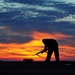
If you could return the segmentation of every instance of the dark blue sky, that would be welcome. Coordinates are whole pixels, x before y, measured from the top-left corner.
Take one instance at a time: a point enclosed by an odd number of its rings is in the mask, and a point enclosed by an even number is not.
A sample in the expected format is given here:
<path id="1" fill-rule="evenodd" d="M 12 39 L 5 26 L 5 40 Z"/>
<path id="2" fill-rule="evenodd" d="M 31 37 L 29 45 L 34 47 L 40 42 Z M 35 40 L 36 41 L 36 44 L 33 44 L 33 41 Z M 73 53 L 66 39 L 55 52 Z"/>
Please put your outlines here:
<path id="1" fill-rule="evenodd" d="M 75 6 L 74 2 L 75 2 L 74 0 L 61 0 L 63 1 L 57 0 L 0 0 L 0 43 L 14 43 L 12 42 L 18 43 L 22 43 L 27 42 L 31 40 L 33 40 L 33 38 L 28 35 L 32 34 L 30 33 L 35 30 L 35 31 L 51 33 L 55 32 L 60 33 L 67 35 L 74 36 L 71 38 L 67 38 L 66 41 L 71 40 L 70 46 L 75 46 Z M 62 41 L 66 43 L 65 39 L 63 40 L 60 40 L 60 44 L 61 42 Z M 24 35 L 26 36 L 23 36 Z"/>

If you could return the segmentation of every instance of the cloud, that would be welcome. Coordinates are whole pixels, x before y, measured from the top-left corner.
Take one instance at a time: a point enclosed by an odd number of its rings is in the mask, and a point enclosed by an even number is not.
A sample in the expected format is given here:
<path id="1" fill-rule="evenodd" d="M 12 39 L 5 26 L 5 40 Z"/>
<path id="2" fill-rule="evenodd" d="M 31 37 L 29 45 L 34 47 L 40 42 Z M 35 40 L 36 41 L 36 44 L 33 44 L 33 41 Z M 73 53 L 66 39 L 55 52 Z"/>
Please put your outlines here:
<path id="1" fill-rule="evenodd" d="M 48 6 L 38 5 L 26 4 L 19 3 L 15 2 L 0 2 L 0 12 L 7 12 L 11 11 L 20 10 L 21 12 L 22 9 L 26 9 L 24 10 L 29 9 L 34 9 L 42 11 L 58 11 L 59 12 L 63 10 L 58 9 L 55 7 Z"/>
<path id="2" fill-rule="evenodd" d="M 28 56 L 28 54 L 24 54 L 13 52 L 8 53 L 9 55 L 20 56 Z"/>
<path id="3" fill-rule="evenodd" d="M 4 12 L 15 11 L 15 9 L 21 8 L 25 6 L 24 4 L 16 3 L 3 2 L 0 2 L 0 12 Z"/>
<path id="4" fill-rule="evenodd" d="M 1 2 L 0 3 L 0 12 L 1 18 L 0 22 L 2 23 L 2 21 L 6 21 L 3 23 L 7 24 L 5 23 L 9 23 L 13 24 L 14 23 L 13 20 L 17 20 L 15 22 L 19 21 L 18 22 L 19 24 L 20 21 L 24 21 L 24 23 L 27 19 L 31 19 L 31 17 L 33 21 L 33 17 L 36 21 L 35 17 L 36 18 L 38 19 L 39 17 L 39 21 L 42 17 L 45 18 L 49 18 L 53 15 L 49 15 L 52 14 L 47 12 L 51 12 L 49 11 L 54 12 L 62 13 L 66 12 L 54 6 L 49 6 L 51 5 L 48 6 L 42 4 L 44 3 L 46 2 L 44 2 L 41 4 L 33 4 L 31 3 L 29 4 L 16 1 L 17 2 L 7 1 L 8 2 L 3 1 Z"/>
<path id="5" fill-rule="evenodd" d="M 71 3 L 75 4 L 75 0 L 62 0 L 67 3 Z"/>
<path id="6" fill-rule="evenodd" d="M 31 11 L 29 10 L 25 12 L 22 12 L 24 18 L 33 18 L 43 16 L 47 16 L 45 14 L 35 11 Z"/>
<path id="7" fill-rule="evenodd" d="M 56 32 L 50 33 L 45 33 L 47 32 L 42 33 L 42 32 L 33 31 L 33 34 L 31 35 L 34 39 L 38 39 L 49 38 L 53 38 L 58 40 L 62 39 L 75 37 L 73 36 L 64 34 Z"/>
<path id="8" fill-rule="evenodd" d="M 67 17 L 60 18 L 55 20 L 55 22 L 66 22 L 75 23 L 75 15 L 70 15 L 72 14 L 68 15 Z"/>
<path id="9" fill-rule="evenodd" d="M 0 33 L 1 31 L 0 36 L 0 43 L 24 43 L 29 41 L 33 39 L 34 38 L 29 37 L 29 34 L 15 31 L 12 29 L 10 28 L 12 27 L 6 26 L 0 26 Z"/>
<path id="10" fill-rule="evenodd" d="M 69 38 L 71 37 L 66 35 L 60 34 L 63 36 L 58 35 L 59 34 L 55 35 L 46 33 L 38 32 L 32 32 L 34 33 L 29 36 L 32 36 L 34 39 L 28 42 L 19 44 L 20 43 L 12 43 L 6 44 L 0 43 L 0 48 L 1 46 L 0 50 L 1 48 L 0 53 L 1 53 L 0 56 L 1 58 L 5 58 L 10 59 L 8 58 L 14 59 L 18 59 L 19 60 L 20 59 L 21 60 L 25 58 L 33 58 L 35 60 L 44 60 L 46 56 L 46 53 L 39 55 L 43 58 L 41 58 L 37 56 L 33 56 L 34 54 L 43 49 L 43 45 L 44 46 L 41 40 L 44 36 L 45 39 L 46 36 L 50 38 L 51 37 L 57 38 L 58 39 L 63 39 L 64 41 L 65 38 Z M 63 57 L 65 60 L 70 57 L 73 57 L 71 58 L 75 57 L 75 53 L 74 55 L 75 51 L 75 47 L 70 46 L 66 44 L 67 45 L 61 44 L 63 45 L 59 45 L 60 55 L 61 61 Z M 54 59 L 54 55 L 53 54 L 52 59 Z M 60 36 L 60 38 L 58 37 Z M 59 43 L 59 40 L 58 41 Z"/>
<path id="11" fill-rule="evenodd" d="M 75 0 L 65 0 L 59 1 L 61 0 L 54 0 L 57 1 L 68 3 L 72 3 L 75 4 Z"/>
<path id="12" fill-rule="evenodd" d="M 75 47 L 70 46 L 66 44 L 67 45 L 61 45 L 59 46 L 60 52 L 60 57 L 62 61 L 62 57 L 65 61 L 65 59 L 68 60 L 68 59 L 71 60 L 71 59 L 74 60 L 75 54 Z"/>
<path id="13" fill-rule="evenodd" d="M 0 26 L 0 30 L 8 30 L 8 27 L 6 26 Z"/>

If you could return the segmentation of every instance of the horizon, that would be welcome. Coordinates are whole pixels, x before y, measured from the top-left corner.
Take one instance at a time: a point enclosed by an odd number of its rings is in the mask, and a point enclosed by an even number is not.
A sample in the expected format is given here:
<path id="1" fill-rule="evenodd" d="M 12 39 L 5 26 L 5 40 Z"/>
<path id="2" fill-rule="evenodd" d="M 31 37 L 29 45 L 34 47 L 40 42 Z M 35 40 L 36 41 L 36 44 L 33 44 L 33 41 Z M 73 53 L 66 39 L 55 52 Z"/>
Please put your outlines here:
<path id="1" fill-rule="evenodd" d="M 42 39 L 45 38 L 49 38 L 56 39 L 57 43 L 58 41 L 59 49 L 59 56 L 61 61 L 75 61 L 75 8 L 75 1 L 73 0 L 61 0 L 63 1 L 57 0 L 53 0 L 55 1 L 49 0 L 15 0 L 0 0 L 0 60 L 7 60 L 12 61 L 17 60 L 15 61 L 20 61 L 27 58 L 28 59 L 32 59 L 36 61 L 44 61 L 46 57 L 47 53 L 39 54 L 40 56 L 39 58 L 36 54 L 34 57 L 34 54 L 40 51 L 44 48 L 44 44 L 42 43 Z M 55 61 L 54 52 L 51 59 L 51 61 Z"/>

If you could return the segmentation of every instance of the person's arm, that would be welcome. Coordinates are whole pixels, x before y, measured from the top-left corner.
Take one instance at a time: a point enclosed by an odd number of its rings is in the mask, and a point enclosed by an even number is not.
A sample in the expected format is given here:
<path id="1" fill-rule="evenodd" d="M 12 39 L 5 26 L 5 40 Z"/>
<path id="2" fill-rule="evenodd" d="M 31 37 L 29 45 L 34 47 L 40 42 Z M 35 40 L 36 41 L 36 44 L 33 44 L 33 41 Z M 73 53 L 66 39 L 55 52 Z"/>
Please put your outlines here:
<path id="1" fill-rule="evenodd" d="M 41 53 L 46 52 L 47 48 L 46 44 L 44 48 L 41 52 Z"/>
<path id="2" fill-rule="evenodd" d="M 35 54 L 35 55 L 39 55 L 37 54 L 42 53 L 46 51 L 47 50 L 47 46 L 45 46 L 43 50 Z"/>

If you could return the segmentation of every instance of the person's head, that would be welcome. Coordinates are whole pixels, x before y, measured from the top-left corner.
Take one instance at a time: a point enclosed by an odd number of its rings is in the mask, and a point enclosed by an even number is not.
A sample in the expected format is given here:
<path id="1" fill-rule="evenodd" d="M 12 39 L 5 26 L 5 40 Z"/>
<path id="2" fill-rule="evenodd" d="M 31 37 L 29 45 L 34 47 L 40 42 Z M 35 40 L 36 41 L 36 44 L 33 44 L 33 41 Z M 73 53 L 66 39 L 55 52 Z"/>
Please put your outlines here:
<path id="1" fill-rule="evenodd" d="M 42 39 L 42 41 L 45 45 L 46 40 L 47 39 Z"/>

